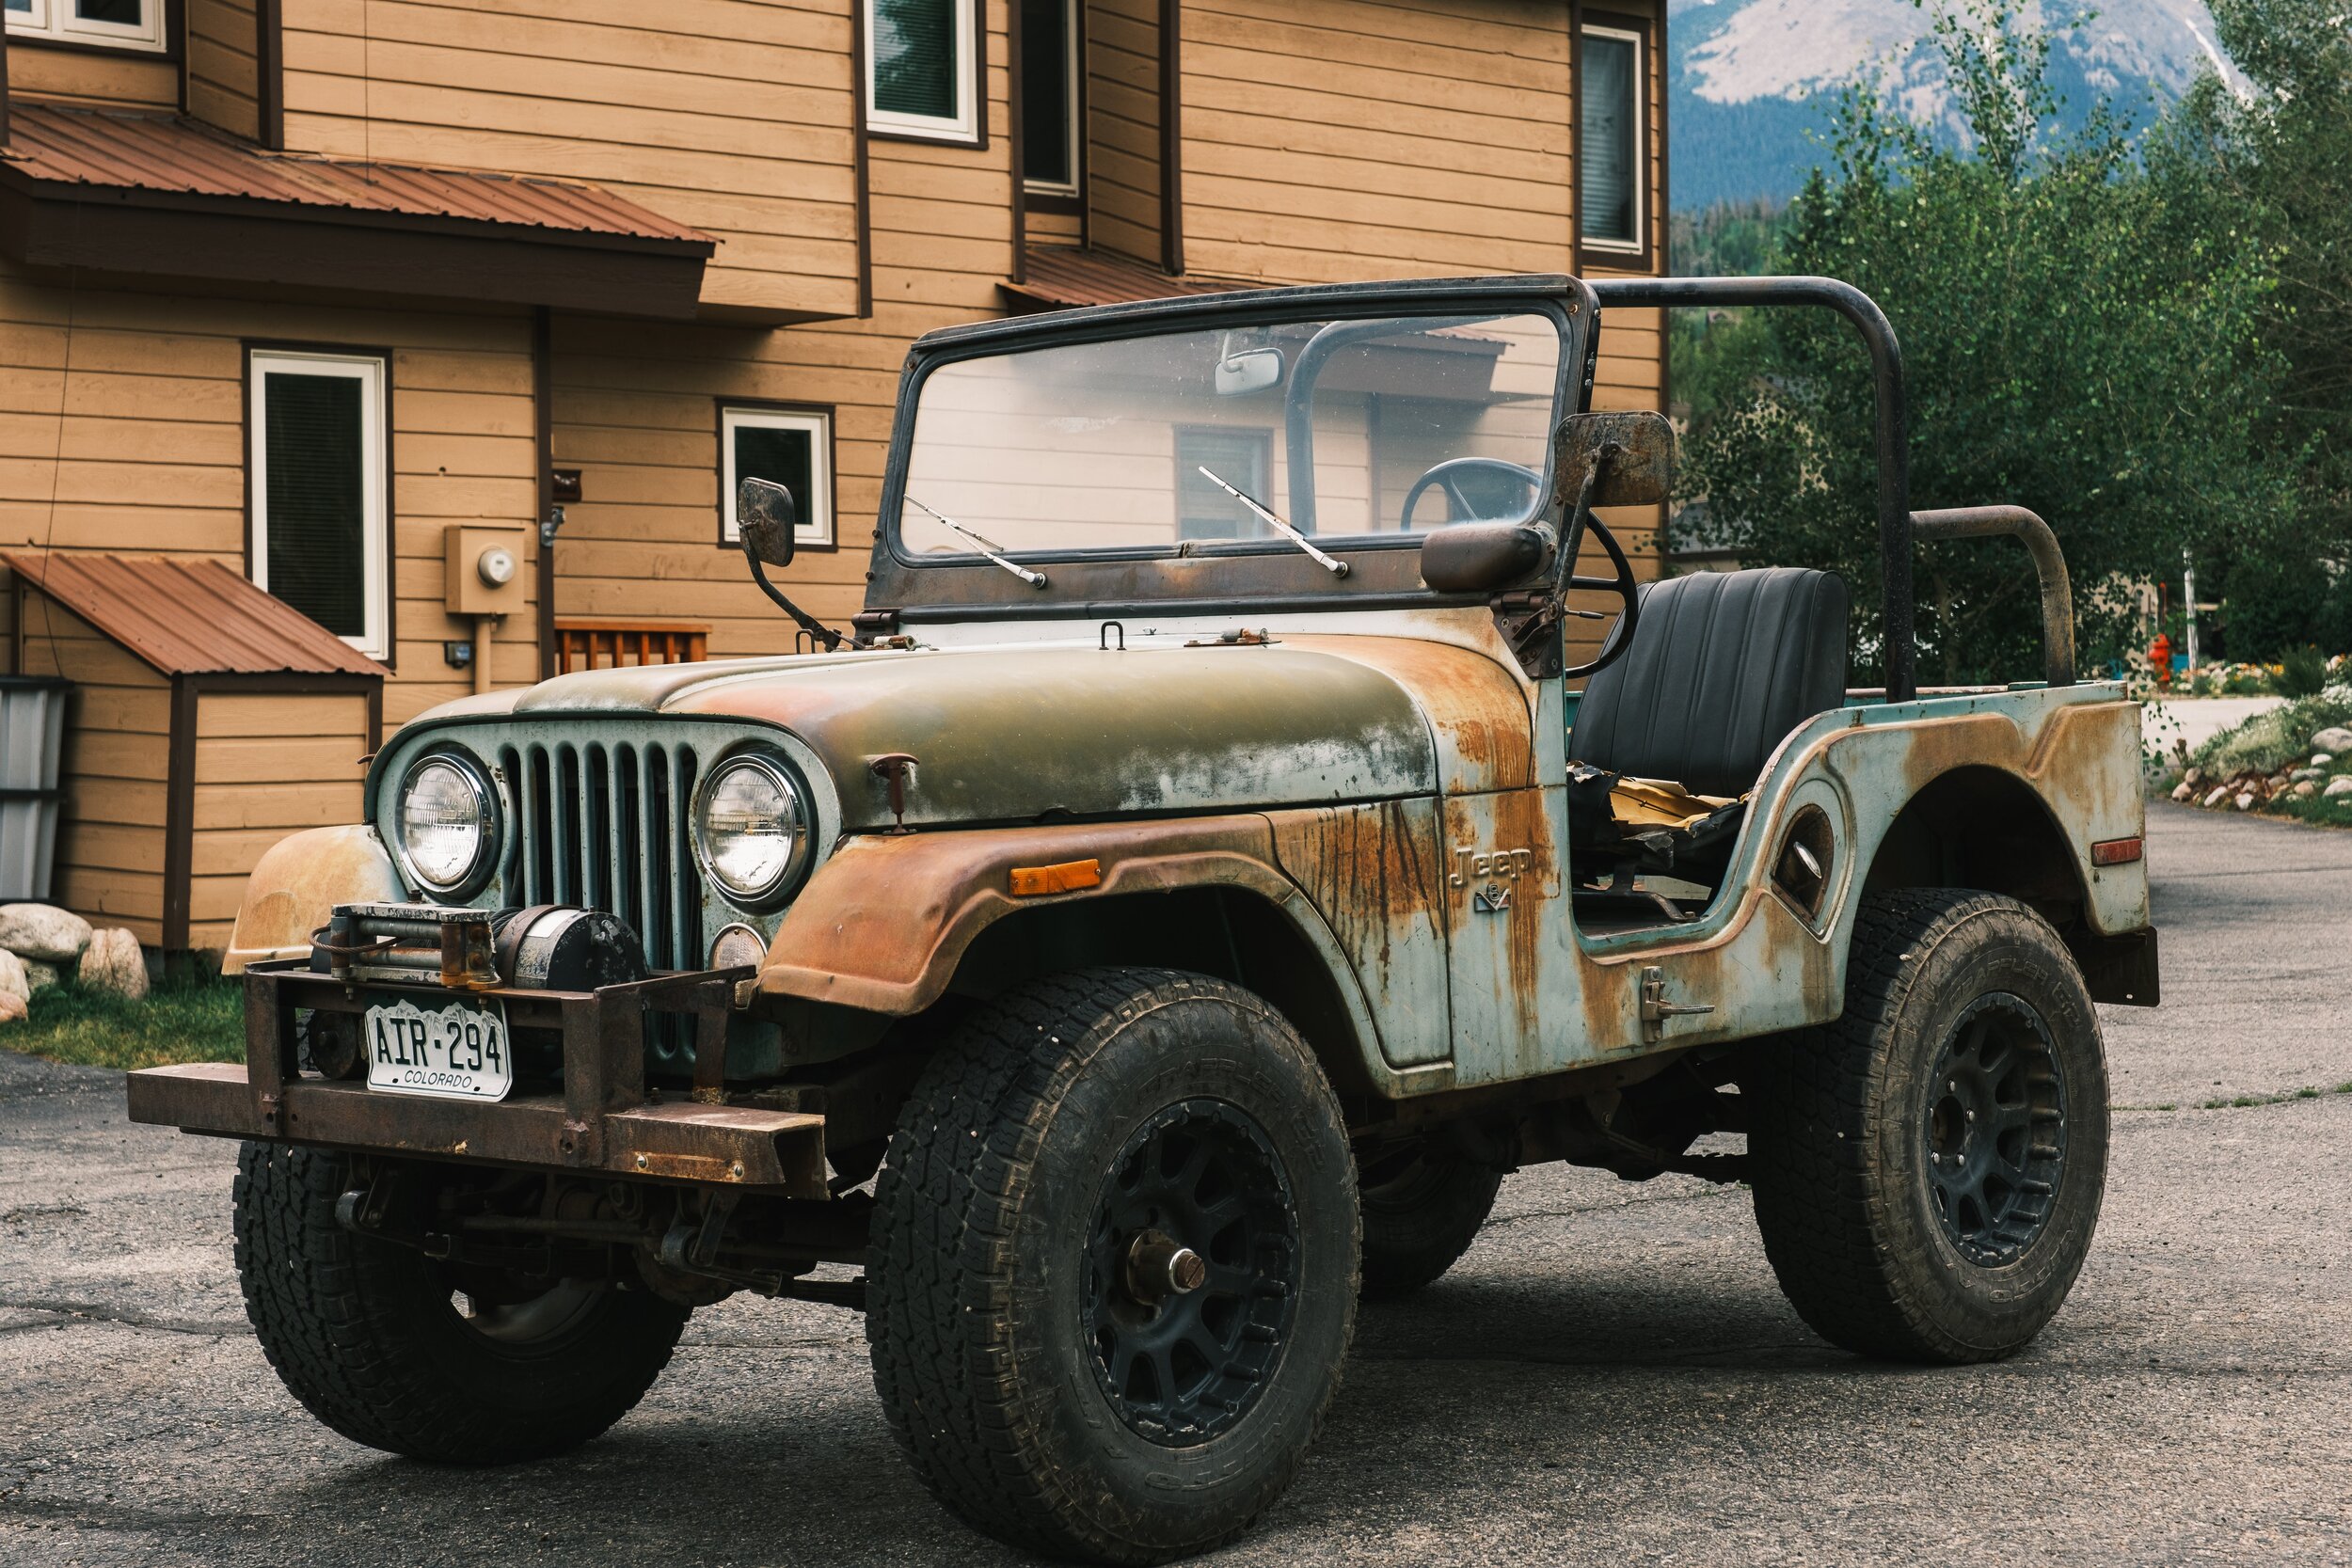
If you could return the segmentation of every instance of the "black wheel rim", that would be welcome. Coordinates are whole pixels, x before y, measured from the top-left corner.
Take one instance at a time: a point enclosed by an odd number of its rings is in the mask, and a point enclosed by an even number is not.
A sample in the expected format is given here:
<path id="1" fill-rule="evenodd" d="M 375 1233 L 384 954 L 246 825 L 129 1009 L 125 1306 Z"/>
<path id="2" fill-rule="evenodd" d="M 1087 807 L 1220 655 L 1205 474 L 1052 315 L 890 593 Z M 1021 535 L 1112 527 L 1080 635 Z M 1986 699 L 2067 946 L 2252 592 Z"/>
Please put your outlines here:
<path id="1" fill-rule="evenodd" d="M 1098 1379 L 1106 1400 L 1129 1429 L 1162 1446 L 1182 1447 L 1207 1441 L 1238 1423 L 1261 1396 L 1279 1361 L 1297 1294 L 1300 1251 L 1292 1195 L 1279 1159 L 1258 1121 L 1235 1105 L 1204 1098 L 1168 1105 L 1136 1130 L 1113 1164 L 1089 1230 L 1084 1313 Z"/>
<path id="2" fill-rule="evenodd" d="M 2029 1248 L 2048 1225 L 2064 1173 L 2067 1135 L 2065 1090 L 2055 1041 L 2040 1012 L 2017 995 L 1995 991 L 1978 998 L 1956 1020 L 1940 1050 L 1930 1084 L 1921 1132 L 1931 1199 L 1947 1237 L 1967 1261 L 1987 1268 L 2012 1263 Z"/>

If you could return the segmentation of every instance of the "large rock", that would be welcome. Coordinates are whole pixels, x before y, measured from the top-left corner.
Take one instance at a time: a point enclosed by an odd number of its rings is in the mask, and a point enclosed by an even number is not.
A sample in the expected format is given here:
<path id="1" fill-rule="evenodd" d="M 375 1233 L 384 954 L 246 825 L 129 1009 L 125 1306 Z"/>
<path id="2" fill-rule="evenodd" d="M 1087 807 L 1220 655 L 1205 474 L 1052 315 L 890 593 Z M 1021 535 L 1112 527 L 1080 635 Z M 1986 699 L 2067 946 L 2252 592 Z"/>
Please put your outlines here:
<path id="1" fill-rule="evenodd" d="M 136 937 L 125 928 L 111 928 L 95 932 L 81 960 L 79 978 L 86 987 L 112 991 L 135 1001 L 148 995 L 149 980 L 145 958 Z"/>
<path id="2" fill-rule="evenodd" d="M 2322 793 L 2324 798 L 2334 799 L 2352 795 L 2352 775 L 2338 775 L 2330 780 Z"/>
<path id="3" fill-rule="evenodd" d="M 79 916 L 55 906 L 34 903 L 0 905 L 0 948 L 24 958 L 55 964 L 70 964 L 79 958 L 92 938 L 92 927 Z"/>
<path id="4" fill-rule="evenodd" d="M 32 986 L 24 962 L 13 953 L 0 948 L 0 996 L 13 997 L 21 1003 L 29 1001 Z"/>
<path id="5" fill-rule="evenodd" d="M 0 1023 L 23 1021 L 28 1015 L 28 1005 L 24 998 L 9 993 L 0 992 Z"/>
<path id="6" fill-rule="evenodd" d="M 2339 726 L 2322 730 L 2311 737 L 2310 746 L 2312 752 L 2328 753 L 2331 757 L 2352 750 L 2352 728 Z"/>

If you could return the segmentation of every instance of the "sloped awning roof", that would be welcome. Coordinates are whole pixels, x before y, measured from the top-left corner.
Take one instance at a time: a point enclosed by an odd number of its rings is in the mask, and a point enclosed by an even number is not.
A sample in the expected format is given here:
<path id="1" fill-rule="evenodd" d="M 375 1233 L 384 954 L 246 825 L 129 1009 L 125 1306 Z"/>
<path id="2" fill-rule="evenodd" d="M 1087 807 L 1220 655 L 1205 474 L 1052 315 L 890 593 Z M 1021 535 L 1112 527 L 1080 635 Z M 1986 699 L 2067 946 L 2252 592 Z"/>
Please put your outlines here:
<path id="1" fill-rule="evenodd" d="M 389 672 L 329 631 L 216 561 L 90 552 L 0 551 L 0 562 L 165 675 L 294 673 L 383 678 Z"/>
<path id="2" fill-rule="evenodd" d="M 313 284 L 329 277 L 340 287 L 662 315 L 692 314 L 705 264 L 717 246 L 712 238 L 597 186 L 558 180 L 271 152 L 181 117 L 17 103 L 9 106 L 7 147 L 0 149 L 0 232 L 22 261 L 250 281 Z"/>
<path id="3" fill-rule="evenodd" d="M 1022 313 L 1245 290 L 1260 286 L 1248 281 L 1176 277 L 1112 253 L 1061 246 L 1037 246 L 1025 252 L 1025 278 L 999 285 L 1014 312 Z"/>

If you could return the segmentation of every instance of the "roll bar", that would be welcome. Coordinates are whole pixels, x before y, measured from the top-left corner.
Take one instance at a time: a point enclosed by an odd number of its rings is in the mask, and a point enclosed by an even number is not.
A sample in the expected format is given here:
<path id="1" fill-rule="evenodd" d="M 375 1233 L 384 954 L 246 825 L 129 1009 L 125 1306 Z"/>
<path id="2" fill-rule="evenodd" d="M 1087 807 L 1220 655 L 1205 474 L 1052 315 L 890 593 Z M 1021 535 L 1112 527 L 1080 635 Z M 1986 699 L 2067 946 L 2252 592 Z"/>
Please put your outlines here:
<path id="1" fill-rule="evenodd" d="M 1927 540 L 2010 536 L 2021 539 L 2033 558 L 2039 581 L 2042 622 L 2042 635 L 2046 684 L 2052 687 L 2071 686 L 2075 680 L 2074 629 L 2069 573 L 2054 532 L 2037 514 L 2015 504 L 1916 512 L 1911 516 L 1913 538 Z"/>
<path id="2" fill-rule="evenodd" d="M 1879 526 L 1884 630 L 1884 696 L 1889 703 L 1912 700 L 1916 695 L 1913 563 L 1914 523 L 1909 501 L 1907 406 L 1900 351 L 1892 325 L 1873 300 L 1851 284 L 1821 277 L 1699 278 L 1596 278 L 1588 281 L 1603 307 L 1655 308 L 1810 305 L 1836 310 L 1855 325 L 1870 354 L 1875 388 Z"/>

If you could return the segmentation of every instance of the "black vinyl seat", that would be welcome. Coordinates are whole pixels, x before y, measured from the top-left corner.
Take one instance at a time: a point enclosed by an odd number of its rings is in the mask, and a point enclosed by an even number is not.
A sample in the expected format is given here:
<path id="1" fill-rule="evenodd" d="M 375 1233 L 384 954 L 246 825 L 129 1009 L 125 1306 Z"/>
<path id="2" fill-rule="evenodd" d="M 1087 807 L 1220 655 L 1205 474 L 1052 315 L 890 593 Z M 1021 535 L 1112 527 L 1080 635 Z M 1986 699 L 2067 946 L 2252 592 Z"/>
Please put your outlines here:
<path id="1" fill-rule="evenodd" d="M 1592 677 L 1579 707 L 1569 741 L 1568 806 L 1571 853 L 1577 863 L 1579 918 L 1590 928 L 1608 924 L 1640 926 L 1694 918 L 1682 906 L 1635 883 L 1644 873 L 1718 889 L 1753 789 L 1770 754 L 1799 724 L 1844 702 L 1849 598 L 1840 578 L 1816 570 L 1773 568 L 1702 574 L 1654 582 L 1641 589 L 1634 641 L 1624 657 Z M 1666 781 L 1692 794 L 1731 800 L 1667 829 L 1620 819 L 1615 791 L 1619 778 Z"/>
<path id="2" fill-rule="evenodd" d="M 1703 573 L 1652 582 L 1641 589 L 1635 639 L 1626 656 L 1590 678 L 1570 735 L 1569 759 L 1629 777 L 1671 781 L 1696 794 L 1736 798 L 1753 788 L 1771 752 L 1797 726 L 1844 701 L 1849 596 L 1842 579 L 1831 573 L 1798 568 L 1762 568 L 1725 573 Z"/>

